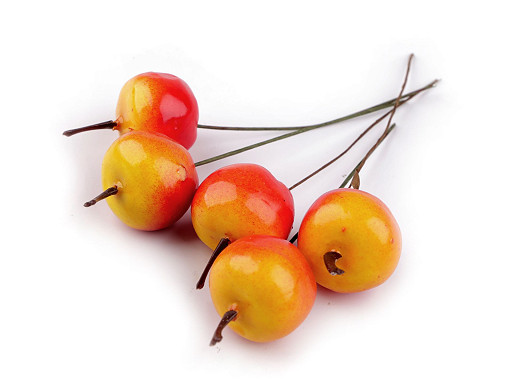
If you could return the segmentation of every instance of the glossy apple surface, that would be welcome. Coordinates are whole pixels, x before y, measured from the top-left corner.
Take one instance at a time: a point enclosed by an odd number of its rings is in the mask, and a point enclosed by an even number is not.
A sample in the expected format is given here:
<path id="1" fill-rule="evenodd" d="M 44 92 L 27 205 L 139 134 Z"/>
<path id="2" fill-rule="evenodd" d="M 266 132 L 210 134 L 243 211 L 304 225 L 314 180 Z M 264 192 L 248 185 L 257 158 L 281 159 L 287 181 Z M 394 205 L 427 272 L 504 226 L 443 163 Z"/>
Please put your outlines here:
<path id="1" fill-rule="evenodd" d="M 366 290 L 380 285 L 391 276 L 397 265 L 400 257 L 402 240 L 398 224 L 390 211 L 383 202 L 376 197 L 368 193 L 353 189 L 338 189 L 326 193 L 316 200 L 305 215 L 299 231 L 298 246 L 311 265 L 317 282 L 321 285 L 336 292 L 354 292 Z M 327 252 L 336 252 L 342 256 L 335 261 L 335 266 L 345 272 L 338 275 L 332 275 L 326 268 L 324 256 Z"/>
<path id="2" fill-rule="evenodd" d="M 119 137 L 111 146 L 105 154 L 102 166 L 102 184 L 105 189 L 115 186 L 119 189 L 117 194 L 106 199 L 112 210 L 123 222 L 131 227 L 142 230 L 151 231 L 160 229 L 170 226 L 180 218 L 189 207 L 198 184 L 198 178 L 192 158 L 185 148 L 164 136 L 145 132 L 134 131 Z"/>
<path id="3" fill-rule="evenodd" d="M 263 167 L 253 164 L 236 164 L 216 170 L 202 182 L 195 195 L 192 204 L 192 222 L 195 230 L 200 239 L 211 248 L 215 248 L 221 238 L 227 237 L 232 241 L 248 236 L 258 234 L 275 236 L 281 238 L 285 238 L 289 235 L 294 219 L 294 211 L 293 198 L 288 188 Z"/>
<path id="4" fill-rule="evenodd" d="M 194 95 L 188 85 L 182 80 L 174 75 L 163 73 L 147 72 L 136 76 L 129 80 L 121 89 L 116 110 L 116 117 L 117 129 L 123 134 L 132 130 L 160 133 L 174 140 L 188 149 L 195 141 L 197 136 L 198 106 Z"/>
<path id="5" fill-rule="evenodd" d="M 237 318 L 228 324 L 235 332 L 247 339 L 258 342 L 267 342 L 286 336 L 300 325 L 310 312 L 316 296 L 316 285 L 313 273 L 305 258 L 298 249 L 286 240 L 268 236 L 249 236 L 233 242 L 217 258 L 210 272 L 210 292 L 215 308 L 221 317 L 227 310 L 237 310 Z"/>

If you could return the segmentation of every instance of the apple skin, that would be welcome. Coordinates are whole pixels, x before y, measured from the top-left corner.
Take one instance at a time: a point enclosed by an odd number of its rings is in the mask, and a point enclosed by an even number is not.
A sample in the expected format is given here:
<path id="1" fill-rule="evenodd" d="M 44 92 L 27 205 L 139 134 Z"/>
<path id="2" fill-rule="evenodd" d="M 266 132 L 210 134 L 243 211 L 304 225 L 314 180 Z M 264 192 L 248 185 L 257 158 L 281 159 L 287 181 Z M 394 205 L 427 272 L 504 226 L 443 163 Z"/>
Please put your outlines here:
<path id="1" fill-rule="evenodd" d="M 132 130 L 143 131 L 162 134 L 172 139 L 188 149 L 192 146 L 197 137 L 198 105 L 194 95 L 188 85 L 182 80 L 174 75 L 163 73 L 147 72 L 134 77 L 124 84 L 120 93 L 116 110 L 116 121 L 117 125 L 115 129 L 119 130 L 121 135 Z"/>
<path id="2" fill-rule="evenodd" d="M 308 260 L 313 270 L 316 280 L 321 286 L 337 292 L 356 292 L 366 290 L 378 286 L 388 279 L 394 271 L 399 261 L 402 243 L 401 234 L 398 224 L 390 211 L 384 203 L 376 197 L 366 192 L 353 189 L 337 189 L 326 193 L 316 200 L 306 213 L 299 230 L 298 247 Z M 336 266 L 345 272 L 339 275 L 331 275 L 324 264 L 324 254 L 331 251 L 337 252 L 342 255 L 336 262 Z"/>
<path id="3" fill-rule="evenodd" d="M 102 166 L 102 183 L 104 189 L 114 186 L 118 186 L 118 193 L 106 199 L 110 207 L 119 219 L 132 228 L 148 231 L 152 231 L 168 227 L 178 220 L 188 210 L 198 183 L 198 178 L 193 160 L 187 150 L 182 146 L 163 135 L 134 131 L 119 137 L 106 152 Z"/>
<path id="4" fill-rule="evenodd" d="M 228 324 L 235 332 L 247 339 L 257 342 L 268 342 L 288 335 L 302 323 L 309 313 L 314 303 L 317 289 L 314 276 L 308 263 L 299 250 L 288 241 L 270 236 L 254 235 L 237 240 L 224 249 L 214 263 L 210 272 L 209 286 L 212 299 L 217 312 L 221 317 L 227 310 L 237 310 L 237 318 Z"/>
<path id="5" fill-rule="evenodd" d="M 257 234 L 275 236 L 281 238 L 287 238 L 293 225 L 294 215 L 293 197 L 287 187 L 282 183 L 275 179 L 271 173 L 263 167 L 255 164 L 236 164 L 221 168 L 209 175 L 200 185 L 194 197 L 191 210 L 193 226 L 199 238 L 212 249 L 216 247 L 221 238 L 227 237 L 232 241 L 248 236 Z"/>

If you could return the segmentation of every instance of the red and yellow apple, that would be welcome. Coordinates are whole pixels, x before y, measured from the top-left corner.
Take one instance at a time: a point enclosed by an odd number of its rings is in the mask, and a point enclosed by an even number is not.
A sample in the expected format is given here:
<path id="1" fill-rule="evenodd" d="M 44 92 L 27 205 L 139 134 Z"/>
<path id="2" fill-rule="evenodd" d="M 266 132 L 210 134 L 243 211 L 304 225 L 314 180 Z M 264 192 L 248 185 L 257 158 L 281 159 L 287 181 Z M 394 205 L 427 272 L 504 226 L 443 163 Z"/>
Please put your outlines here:
<path id="1" fill-rule="evenodd" d="M 213 250 L 222 238 L 226 238 L 232 241 L 248 236 L 259 234 L 285 238 L 289 235 L 294 219 L 294 211 L 293 198 L 288 188 L 263 167 L 255 164 L 235 164 L 219 169 L 211 174 L 202 182 L 197 191 L 192 202 L 191 212 L 193 225 L 198 237 Z"/>
<path id="2" fill-rule="evenodd" d="M 258 342 L 268 342 L 288 335 L 302 323 L 312 308 L 316 295 L 316 285 L 314 276 L 308 263 L 299 250 L 288 241 L 269 236 L 249 236 L 235 241 L 222 251 L 215 261 L 210 272 L 209 286 L 213 303 L 219 315 L 232 314 L 229 326 L 237 333 L 247 339 Z M 211 344 L 216 344 L 222 337 L 219 329 L 215 334 Z"/>
<path id="3" fill-rule="evenodd" d="M 168 227 L 178 220 L 188 209 L 198 184 L 198 178 L 193 160 L 187 150 L 183 147 L 165 136 L 138 131 L 134 131 L 119 137 L 106 152 L 102 165 L 102 184 L 105 189 L 115 187 L 117 191 L 114 195 L 107 198 L 109 206 L 119 219 L 129 226 L 141 230 L 151 231 Z"/>
<path id="4" fill-rule="evenodd" d="M 399 261 L 402 241 L 399 227 L 391 212 L 381 200 L 370 194 L 356 189 L 337 189 L 326 193 L 316 200 L 307 212 L 299 229 L 298 247 L 308 260 L 313 270 L 317 282 L 328 289 L 338 292 L 354 292 L 366 290 L 378 286 L 388 279 L 394 271 Z"/>
<path id="5" fill-rule="evenodd" d="M 190 148 L 195 141 L 197 136 L 198 110 L 197 102 L 189 86 L 182 80 L 174 75 L 163 73 L 147 72 L 134 77 L 124 84 L 120 93 L 116 110 L 116 129 L 122 134 L 132 130 L 144 131 L 163 134 L 179 143 L 186 148 Z"/>
<path id="6" fill-rule="evenodd" d="M 197 102 L 191 90 L 185 82 L 174 75 L 163 73 L 147 72 L 134 77 L 124 84 L 119 95 L 116 111 L 116 119 L 63 132 L 64 136 L 72 136 L 78 133 L 101 129 L 108 129 L 117 130 L 121 135 L 133 131 L 141 131 L 162 134 L 182 145 L 187 149 L 191 147 L 195 141 L 197 136 L 198 110 Z"/>

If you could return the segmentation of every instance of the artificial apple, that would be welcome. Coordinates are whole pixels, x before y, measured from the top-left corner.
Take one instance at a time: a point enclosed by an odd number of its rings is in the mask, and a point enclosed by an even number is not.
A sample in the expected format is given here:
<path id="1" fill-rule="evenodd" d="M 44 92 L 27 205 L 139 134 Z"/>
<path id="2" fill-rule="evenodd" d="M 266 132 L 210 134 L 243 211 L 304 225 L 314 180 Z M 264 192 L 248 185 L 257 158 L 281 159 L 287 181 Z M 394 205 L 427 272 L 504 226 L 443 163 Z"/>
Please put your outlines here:
<path id="1" fill-rule="evenodd" d="M 383 202 L 376 197 L 364 191 L 343 188 L 327 192 L 314 202 L 307 212 L 301 224 L 298 235 L 298 247 L 308 260 L 313 270 L 317 282 L 324 287 L 337 292 L 354 292 L 366 290 L 380 285 L 390 277 L 398 263 L 401 251 L 401 234 L 398 224 L 390 211 Z"/>
<path id="2" fill-rule="evenodd" d="M 162 135 L 138 131 L 134 131 L 119 137 L 111 146 L 105 154 L 102 165 L 102 184 L 105 189 L 105 193 L 83 205 L 90 206 L 105 197 L 110 207 L 120 220 L 129 226 L 141 230 L 152 231 L 168 227 L 178 220 L 186 211 L 189 207 L 198 184 L 198 178 L 192 158 L 186 149 L 179 144 Z"/>
<path id="3" fill-rule="evenodd" d="M 270 236 L 255 235 L 238 239 L 226 247 L 216 259 L 211 269 L 209 284 L 212 301 L 217 311 L 222 318 L 211 342 L 211 346 L 222 339 L 221 331 L 227 324 L 237 333 L 247 339 L 258 342 L 266 342 L 278 339 L 289 334 L 301 324 L 310 312 L 316 296 L 316 285 L 313 273 L 305 258 L 297 248 L 288 241 Z"/>

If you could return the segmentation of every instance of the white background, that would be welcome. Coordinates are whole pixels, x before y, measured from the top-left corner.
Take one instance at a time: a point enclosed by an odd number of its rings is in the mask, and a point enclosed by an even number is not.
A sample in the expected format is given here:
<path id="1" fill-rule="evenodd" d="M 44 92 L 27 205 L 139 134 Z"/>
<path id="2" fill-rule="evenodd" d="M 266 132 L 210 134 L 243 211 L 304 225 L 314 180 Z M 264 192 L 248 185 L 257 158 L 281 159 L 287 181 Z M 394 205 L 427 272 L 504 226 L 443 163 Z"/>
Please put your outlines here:
<path id="1" fill-rule="evenodd" d="M 279 382 L 303 379 L 325 382 L 369 383 L 374 382 L 510 382 L 511 332 L 512 253 L 510 247 L 511 214 L 510 191 L 511 26 L 504 2 L 441 1 L 417 2 L 392 0 L 383 2 L 204 1 L 84 2 L 32 1 L 1 6 L 1 145 L 0 374 L 1 383 L 60 383 Z M 396 129 L 363 168 L 361 188 L 381 198 L 391 209 L 401 226 L 404 244 L 401 261 L 394 275 L 382 286 L 362 294 L 340 295 L 320 289 L 310 317 L 289 337 L 267 344 L 253 344 L 226 329 L 224 340 L 215 347 L 207 346 L 218 320 L 207 290 L 197 291 L 193 288 L 210 253 L 194 235 L 188 212 L 173 228 L 153 233 L 138 232 L 123 225 L 103 203 L 85 210 L 81 204 L 101 191 L 100 168 L 103 154 L 118 134 L 106 130 L 67 138 L 60 134 L 64 130 L 113 118 L 119 89 L 131 76 L 148 71 L 170 72 L 186 80 L 196 94 L 202 124 L 286 125 L 322 122 L 397 96 L 409 53 L 415 53 L 408 91 L 441 77 L 440 85 L 399 110 L 395 117 Z M 377 115 L 301 135 L 197 169 L 201 180 L 218 167 L 237 162 L 255 162 L 265 166 L 288 186 L 342 151 Z M 377 130 L 346 157 L 293 192 L 296 205 L 296 229 L 309 205 L 322 193 L 335 187 L 377 139 Z M 190 154 L 198 160 L 277 135 L 273 133 L 201 132 Z"/>

